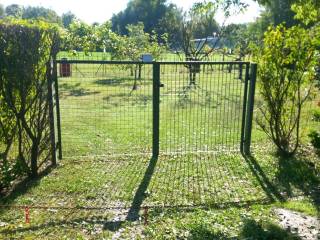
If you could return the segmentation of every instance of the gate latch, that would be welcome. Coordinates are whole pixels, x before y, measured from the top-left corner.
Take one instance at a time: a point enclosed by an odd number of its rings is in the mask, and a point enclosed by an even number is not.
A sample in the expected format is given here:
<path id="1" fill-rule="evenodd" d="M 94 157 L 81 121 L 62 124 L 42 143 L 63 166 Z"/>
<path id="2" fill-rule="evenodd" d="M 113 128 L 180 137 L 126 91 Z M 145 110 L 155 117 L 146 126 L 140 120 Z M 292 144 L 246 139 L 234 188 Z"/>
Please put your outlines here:
<path id="1" fill-rule="evenodd" d="M 166 86 L 162 83 L 160 83 L 159 87 L 163 87 Z"/>

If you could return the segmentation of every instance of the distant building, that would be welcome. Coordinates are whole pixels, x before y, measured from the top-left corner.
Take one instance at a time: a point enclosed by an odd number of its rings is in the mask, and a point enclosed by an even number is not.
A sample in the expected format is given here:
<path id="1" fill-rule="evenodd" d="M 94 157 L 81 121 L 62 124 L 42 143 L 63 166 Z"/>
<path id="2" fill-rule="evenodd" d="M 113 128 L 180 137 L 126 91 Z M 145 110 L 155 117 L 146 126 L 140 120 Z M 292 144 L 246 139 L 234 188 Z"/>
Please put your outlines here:
<path id="1" fill-rule="evenodd" d="M 207 44 L 209 47 L 214 48 L 227 48 L 232 49 L 235 47 L 234 44 L 230 43 L 232 42 L 224 38 L 214 37 L 208 37 L 206 38 L 196 39 L 192 40 L 197 44 L 195 45 L 199 47 L 197 48 L 202 48 L 203 44 Z"/>

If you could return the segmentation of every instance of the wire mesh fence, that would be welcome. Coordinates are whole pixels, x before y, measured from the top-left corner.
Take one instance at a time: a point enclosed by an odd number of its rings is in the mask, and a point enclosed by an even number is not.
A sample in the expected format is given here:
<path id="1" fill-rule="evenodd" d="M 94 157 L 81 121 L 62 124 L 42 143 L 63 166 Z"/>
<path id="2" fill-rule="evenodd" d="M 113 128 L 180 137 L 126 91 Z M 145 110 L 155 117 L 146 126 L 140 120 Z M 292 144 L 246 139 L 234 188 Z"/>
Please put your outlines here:
<path id="1" fill-rule="evenodd" d="M 70 52 L 63 51 L 58 54 L 57 59 L 60 60 L 66 59 L 71 60 L 78 60 L 101 61 L 106 61 L 119 60 L 112 57 L 112 54 L 108 52 L 74 52 L 70 53 Z M 226 53 L 220 50 L 216 50 L 215 54 L 210 54 L 208 57 L 203 54 L 199 54 L 199 58 L 203 61 L 239 61 L 239 55 L 232 53 Z M 185 53 L 175 51 L 163 53 L 158 57 L 157 61 L 162 61 L 179 62 L 188 61 L 187 56 L 186 58 Z M 246 61 L 250 59 L 250 56 L 246 56 L 241 58 L 242 61 Z M 130 60 L 129 58 L 122 60 Z"/>
<path id="2" fill-rule="evenodd" d="M 115 154 L 130 154 L 136 152 L 144 153 L 151 151 L 152 123 L 152 65 L 125 64 L 70 64 L 66 72 L 63 68 L 63 63 L 58 66 L 61 71 L 59 75 L 59 86 L 62 132 L 62 139 L 66 156 L 77 156 Z"/>
<path id="3" fill-rule="evenodd" d="M 239 151 L 241 136 L 244 99 L 244 90 L 246 82 L 245 78 L 247 69 L 245 64 L 240 66 L 236 63 L 213 63 L 194 65 L 165 63 L 161 65 L 161 82 L 164 86 L 161 88 L 160 121 L 160 149 L 166 153 L 182 153 L 191 152 L 191 153 L 223 151 Z"/>
<path id="4" fill-rule="evenodd" d="M 245 94 L 244 90 L 247 83 L 248 63 L 227 63 L 220 62 L 199 64 L 163 62 L 159 64 L 160 71 L 159 76 L 160 86 L 155 86 L 153 73 L 153 64 L 136 63 L 132 62 L 76 61 L 59 61 L 58 69 L 59 73 L 59 94 L 61 114 L 62 138 L 65 156 L 77 156 L 144 153 L 148 154 L 152 152 L 152 138 L 154 138 L 154 104 L 160 104 L 157 115 L 160 121 L 159 129 L 160 133 L 160 153 L 191 153 L 219 151 L 239 151 L 241 137 Z M 154 87 L 161 88 L 159 102 L 155 103 L 154 96 Z"/>

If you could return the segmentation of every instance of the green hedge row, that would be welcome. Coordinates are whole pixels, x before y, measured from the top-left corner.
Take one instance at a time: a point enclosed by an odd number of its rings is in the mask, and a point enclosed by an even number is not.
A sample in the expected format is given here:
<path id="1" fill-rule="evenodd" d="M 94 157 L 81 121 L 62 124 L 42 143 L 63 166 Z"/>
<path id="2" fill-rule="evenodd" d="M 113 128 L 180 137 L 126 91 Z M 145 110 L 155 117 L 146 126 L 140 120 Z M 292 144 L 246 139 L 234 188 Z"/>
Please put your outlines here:
<path id="1" fill-rule="evenodd" d="M 59 30 L 56 26 L 46 23 L 38 21 L 11 20 L 0 20 L 0 190 L 10 185 L 13 181 L 26 176 L 33 177 L 37 176 L 39 170 L 48 165 L 51 159 L 50 135 L 51 131 L 50 126 L 48 92 L 48 77 L 51 72 L 50 60 L 55 57 L 59 50 Z"/>

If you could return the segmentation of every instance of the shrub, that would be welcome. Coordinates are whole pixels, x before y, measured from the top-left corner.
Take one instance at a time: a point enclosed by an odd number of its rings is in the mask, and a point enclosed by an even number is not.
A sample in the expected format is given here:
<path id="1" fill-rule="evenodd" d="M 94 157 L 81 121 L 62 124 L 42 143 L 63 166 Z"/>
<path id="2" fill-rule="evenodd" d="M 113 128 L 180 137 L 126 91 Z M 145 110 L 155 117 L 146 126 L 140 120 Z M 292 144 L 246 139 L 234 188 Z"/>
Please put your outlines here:
<path id="1" fill-rule="evenodd" d="M 310 132 L 309 136 L 311 140 L 311 142 L 315 148 L 320 149 L 320 132 L 315 130 L 314 130 Z"/>
<path id="2" fill-rule="evenodd" d="M 56 27 L 40 21 L 4 20 L 0 22 L 0 108 L 1 112 L 0 119 L 0 154 L 1 152 L 0 166 L 2 174 L 0 178 L 0 185 L 5 185 L 15 177 L 26 174 L 33 177 L 37 175 L 39 169 L 46 161 L 50 156 L 50 135 L 49 118 L 48 87 L 47 80 L 50 73 L 50 60 L 57 54 L 59 47 L 59 33 Z"/>
<path id="3" fill-rule="evenodd" d="M 313 121 L 320 122 L 320 110 L 315 110 L 313 113 Z"/>
<path id="4" fill-rule="evenodd" d="M 281 25 L 275 28 L 271 28 L 265 33 L 264 45 L 260 51 L 257 58 L 259 63 L 259 76 L 261 93 L 263 101 L 257 121 L 258 125 L 263 129 L 276 145 L 280 153 L 286 155 L 291 155 L 295 153 L 299 145 L 300 133 L 300 123 L 301 113 L 305 102 L 309 99 L 315 79 L 315 73 L 317 46 L 318 42 L 311 33 L 304 29 L 297 26 L 287 29 Z"/>

